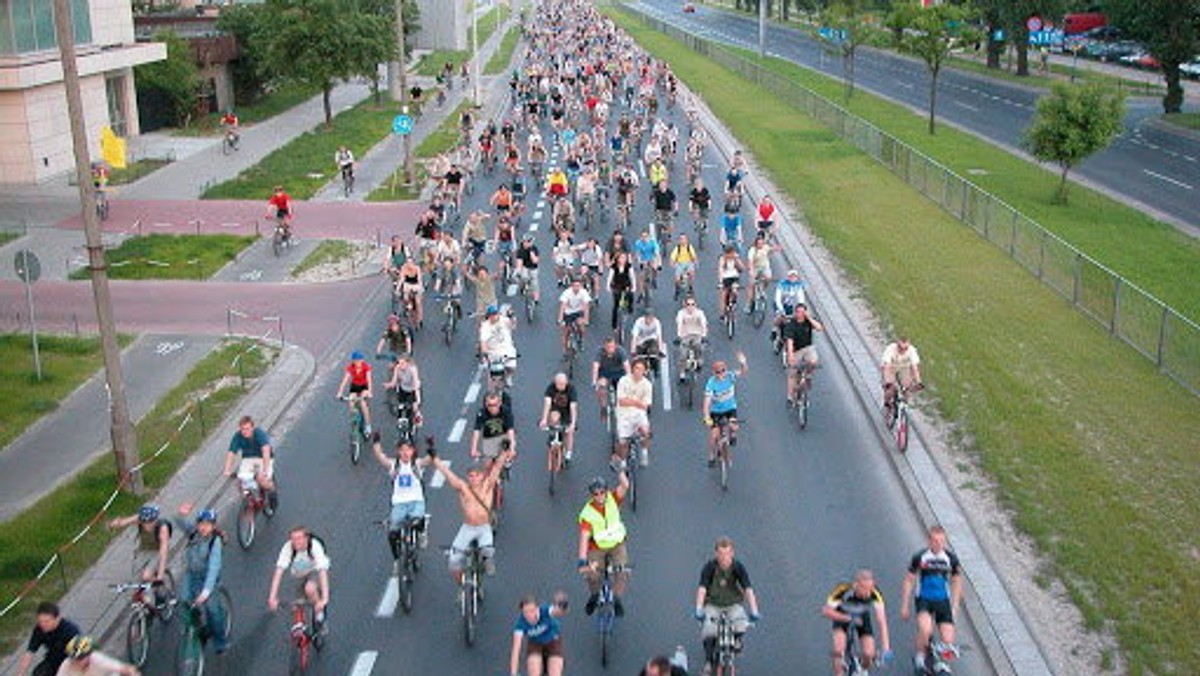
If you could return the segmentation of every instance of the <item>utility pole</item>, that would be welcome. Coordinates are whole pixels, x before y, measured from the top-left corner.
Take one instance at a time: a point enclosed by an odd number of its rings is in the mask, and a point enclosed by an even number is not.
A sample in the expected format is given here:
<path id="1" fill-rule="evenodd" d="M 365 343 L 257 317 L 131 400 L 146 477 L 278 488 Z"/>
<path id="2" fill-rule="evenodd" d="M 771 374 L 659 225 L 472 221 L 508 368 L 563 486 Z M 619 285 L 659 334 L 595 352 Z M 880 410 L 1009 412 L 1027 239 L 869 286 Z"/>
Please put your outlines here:
<path id="1" fill-rule="evenodd" d="M 766 18 L 767 0 L 758 0 L 758 17 L 759 21 L 758 30 L 758 51 L 760 58 L 765 59 Z"/>
<path id="2" fill-rule="evenodd" d="M 102 239 L 96 213 L 81 95 L 69 0 L 53 0 L 55 32 L 61 60 L 75 162 L 75 170 L 82 208 L 86 244 L 110 402 L 111 436 L 118 477 L 131 492 L 140 493 L 144 488 L 141 473 L 129 471 L 139 463 L 135 432 L 130 416 L 124 385 Z"/>
<path id="3" fill-rule="evenodd" d="M 477 14 L 478 5 L 477 0 L 472 0 L 471 5 L 471 23 L 472 27 L 471 34 L 472 65 L 470 71 L 472 82 L 472 94 L 473 102 L 476 108 L 481 106 L 480 92 L 479 90 L 481 70 L 479 67 L 478 41 L 477 36 L 478 31 Z"/>
<path id="4" fill-rule="evenodd" d="M 400 113 L 409 115 L 409 95 L 407 83 L 407 65 L 404 14 L 404 0 L 395 0 L 395 10 L 396 38 L 398 46 L 398 61 L 392 64 L 396 71 L 396 76 L 392 78 L 393 88 L 393 98 L 400 103 Z M 411 146 L 411 133 L 404 135 L 402 140 L 404 151 L 404 186 L 412 185 L 414 174 L 413 158 Z"/>

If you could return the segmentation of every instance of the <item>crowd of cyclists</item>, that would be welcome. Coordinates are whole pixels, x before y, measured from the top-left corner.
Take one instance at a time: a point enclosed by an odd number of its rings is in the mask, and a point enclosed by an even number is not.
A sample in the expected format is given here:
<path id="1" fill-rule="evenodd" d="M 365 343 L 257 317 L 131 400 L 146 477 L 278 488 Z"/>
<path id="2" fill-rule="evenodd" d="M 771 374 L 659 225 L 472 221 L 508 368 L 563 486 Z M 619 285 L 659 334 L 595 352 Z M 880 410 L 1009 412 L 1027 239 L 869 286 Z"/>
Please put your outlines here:
<path id="1" fill-rule="evenodd" d="M 600 420 L 616 429 L 610 464 L 616 478 L 594 477 L 578 516 L 577 568 L 587 588 L 586 614 L 597 610 L 601 570 L 612 566 L 615 616 L 625 613 L 629 535 L 621 515 L 630 490 L 629 465 L 650 466 L 655 378 L 669 359 L 682 379 L 690 355 L 705 364 L 710 322 L 696 295 L 697 284 L 719 287 L 716 317 L 751 311 L 757 290 L 770 289 L 771 345 L 785 365 L 786 398 L 790 404 L 820 364 L 812 338 L 825 328 L 810 309 L 806 283 L 794 268 L 776 278 L 778 209 L 769 196 L 746 206 L 747 162 L 735 152 L 715 196 L 702 175 L 709 140 L 667 64 L 650 56 L 586 1 L 542 2 L 522 27 L 526 45 L 520 67 L 512 73 L 506 113 L 486 120 L 470 109 L 460 117 L 460 145 L 429 165 L 436 186 L 411 239 L 395 236 L 382 267 L 393 288 L 393 303 L 375 353 L 392 358 L 382 385 L 392 404 L 410 405 L 420 426 L 422 387 L 415 347 L 430 297 L 449 299 L 456 316 L 463 319 L 461 298 L 473 294 L 476 338 L 467 350 L 480 360 L 488 385 L 470 432 L 470 465 L 460 476 L 431 447 L 421 456 L 413 438 L 401 439 L 389 456 L 370 414 L 377 378 L 364 352 L 353 352 L 336 394 L 361 415 L 374 458 L 389 476 L 389 539 L 394 550 L 401 528 L 413 523 L 426 542 L 425 474 L 437 471 L 458 498 L 461 523 L 450 549 L 449 573 L 460 584 L 466 550 L 474 542 L 489 573 L 494 569 L 496 490 L 519 451 L 514 411 L 533 407 L 513 400 L 511 390 L 519 359 L 516 312 L 498 301 L 512 289 L 527 297 L 532 314 L 542 303 L 540 269 L 551 269 L 556 290 L 548 317 L 559 325 L 563 355 L 572 349 L 572 336 L 598 325 L 603 340 L 587 368 L 554 373 L 539 404 L 539 427 L 565 431 L 565 463 L 573 461 L 584 389 L 593 390 Z M 137 527 L 137 575 L 155 585 L 154 603 L 167 603 L 168 544 L 177 530 L 186 541 L 178 601 L 203 606 L 215 651 L 228 649 L 221 604 L 211 602 L 221 576 L 224 537 L 215 510 L 183 504 L 176 519 L 149 503 L 136 514 L 112 520 L 111 528 Z M 902 618 L 917 614 L 916 660 L 922 669 L 932 649 L 947 659 L 955 655 L 954 625 L 962 595 L 960 568 L 941 528 L 932 528 L 927 546 L 910 560 L 900 599 Z M 721 536 L 699 575 L 693 613 L 701 628 L 705 673 L 717 669 L 717 617 L 729 617 L 739 653 L 743 636 L 761 615 L 746 563 L 735 557 L 734 540 Z M 864 668 L 891 658 L 891 640 L 882 598 L 871 570 L 863 570 L 831 591 L 821 611 L 830 620 L 834 675 L 845 673 L 848 631 L 853 628 Z M 50 603 L 43 603 L 18 675 L 138 673 L 104 654 Z M 269 610 L 293 599 L 311 604 L 319 632 L 330 600 L 331 552 L 307 527 L 295 527 L 280 548 L 265 599 Z M 568 612 L 567 596 L 559 591 L 548 604 L 523 596 L 515 622 L 508 671 L 525 674 L 560 676 L 566 663 L 560 619 Z M 271 510 L 278 508 L 274 449 L 269 435 L 246 416 L 230 441 L 223 473 L 257 485 Z M 734 367 L 719 357 L 708 364 L 701 415 L 709 430 L 708 463 L 714 463 L 718 433 L 728 426 L 732 445 L 738 433 L 737 384 L 748 372 L 748 360 L 737 350 Z M 886 405 L 921 386 L 917 348 L 902 338 L 888 345 L 879 361 Z M 530 199 L 548 200 L 553 243 L 545 263 L 533 230 L 521 235 Z M 670 266 L 674 335 L 670 337 L 653 301 L 662 267 Z M 486 200 L 491 209 L 463 213 L 464 195 L 490 183 L 498 185 Z M 289 224 L 295 208 L 281 186 L 269 201 L 270 216 Z M 716 206 L 720 254 L 707 270 L 701 255 Z M 646 662 L 644 674 L 682 673 L 683 666 L 661 655 Z M 342 146 L 334 159 L 349 183 L 353 180 L 353 155 Z M 651 205 L 654 224 L 640 228 L 634 214 L 638 201 Z M 743 212 L 754 217 L 753 238 L 744 240 Z M 46 659 L 30 672 L 35 651 L 44 646 Z M 686 113 L 687 125 L 674 124 L 676 108 Z M 679 222 L 681 210 L 689 215 L 691 229 Z M 634 436 L 641 453 L 629 457 Z M 681 201 L 671 186 L 687 188 Z"/>

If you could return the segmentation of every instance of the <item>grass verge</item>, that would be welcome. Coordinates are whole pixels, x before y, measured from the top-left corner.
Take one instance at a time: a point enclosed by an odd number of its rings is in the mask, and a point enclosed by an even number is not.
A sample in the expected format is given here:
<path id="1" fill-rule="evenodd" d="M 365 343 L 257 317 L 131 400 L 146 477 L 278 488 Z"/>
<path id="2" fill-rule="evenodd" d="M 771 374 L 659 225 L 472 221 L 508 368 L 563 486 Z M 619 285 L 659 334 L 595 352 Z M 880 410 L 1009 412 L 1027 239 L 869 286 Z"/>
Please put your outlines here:
<path id="1" fill-rule="evenodd" d="M 137 426 L 139 452 L 144 459 L 171 437 L 188 411 L 190 402 L 205 396 L 192 423 L 186 426 L 168 450 L 145 469 L 144 480 L 151 493 L 163 487 L 188 457 L 198 449 L 207 435 L 243 396 L 251 380 L 264 374 L 271 357 L 253 348 L 243 360 L 241 373 L 248 379 L 244 387 L 240 378 L 224 378 L 235 355 L 248 347 L 242 340 L 224 344 L 205 357 Z M 34 578 L 58 547 L 74 536 L 101 507 L 115 486 L 111 455 L 106 454 L 93 462 L 76 477 L 52 492 L 25 512 L 0 526 L 0 598 L 6 604 L 28 580 Z M 102 527 L 94 528 L 61 558 L 62 563 L 49 573 L 37 590 L 0 622 L 0 647 L 10 652 L 25 635 L 31 622 L 33 605 L 41 598 L 57 598 L 74 584 L 106 548 L 114 534 Z M 124 493 L 112 505 L 109 514 L 126 514 L 134 511 L 143 499 Z M 106 589 L 97 588 L 95 594 L 108 593 Z"/>
<path id="2" fill-rule="evenodd" d="M 328 239 L 323 241 L 298 264 L 291 270 L 291 274 L 294 278 L 306 271 L 321 265 L 336 262 L 349 257 L 355 252 L 350 243 L 343 240 L 334 240 Z"/>
<path id="3" fill-rule="evenodd" d="M 933 137 L 928 134 L 924 115 L 860 91 L 846 103 L 842 83 L 787 62 L 771 59 L 761 63 L 752 51 L 733 50 L 826 97 L 938 161 L 1003 200 L 1098 261 L 1191 318 L 1200 318 L 1200 254 L 1200 242 L 1171 226 L 1078 184 L 1072 185 L 1069 205 L 1054 202 L 1053 173 L 944 123 Z"/>
<path id="4" fill-rule="evenodd" d="M 22 234 L 17 232 L 7 231 L 0 231 L 0 247 L 22 236 Z"/>
<path id="5" fill-rule="evenodd" d="M 1090 628 L 1111 630 L 1117 638 L 1131 673 L 1200 673 L 1200 655 L 1187 632 L 1161 632 L 1162 626 L 1195 626 L 1200 620 L 1200 604 L 1171 602 L 1200 595 L 1200 564 L 1194 546 L 1200 539 L 1200 501 L 1194 499 L 1200 464 L 1194 441 L 1200 437 L 1200 403 L 1017 266 L 1010 259 L 822 126 L 767 92 L 636 21 L 631 14 L 610 10 L 628 32 L 654 55 L 671 63 L 675 72 L 708 102 L 786 194 L 802 199 L 808 225 L 834 253 L 893 333 L 907 333 L 922 349 L 924 374 L 933 387 L 929 400 L 953 426 L 956 445 L 970 453 L 995 480 L 1000 497 L 1049 561 L 1045 574 L 1063 582 Z"/>
<path id="6" fill-rule="evenodd" d="M 484 70 L 484 75 L 493 75 L 505 73 L 521 36 L 520 30 L 509 28 L 505 33 L 498 47 L 487 64 Z"/>
<path id="7" fill-rule="evenodd" d="M 977 59 L 964 56 L 953 56 L 948 64 L 952 68 L 1009 82 L 1047 89 L 1057 82 L 1070 81 L 1073 75 L 1075 82 L 1099 84 L 1114 87 L 1132 96 L 1162 96 L 1165 92 L 1165 87 L 1160 84 L 1118 77 L 1083 67 L 1073 69 L 1072 66 L 1053 62 L 1049 64 L 1051 78 L 1039 71 L 1036 53 L 1030 53 L 1030 74 L 1026 76 L 1018 76 L 1015 71 L 1006 68 L 992 69 Z"/>
<path id="8" fill-rule="evenodd" d="M 319 89 L 295 85 L 286 85 L 262 96 L 255 102 L 235 108 L 241 126 L 252 125 L 271 118 L 319 94 Z M 177 136 L 204 136 L 217 134 L 221 131 L 220 122 L 223 111 L 218 111 L 202 117 L 191 126 L 175 130 L 173 134 Z"/>
<path id="9" fill-rule="evenodd" d="M 39 349 L 43 378 L 39 381 L 35 376 L 31 343 L 28 334 L 0 334 L 0 396 L 7 404 L 0 408 L 0 449 L 6 446 L 44 415 L 55 410 L 60 402 L 95 372 L 102 364 L 101 347 L 98 338 L 80 338 L 50 335 L 39 335 Z M 122 343 L 128 343 L 130 338 L 122 336 Z"/>
<path id="10" fill-rule="evenodd" d="M 1164 122 L 1188 129 L 1200 131 L 1200 113 L 1178 113 L 1176 114 L 1163 115 L 1161 118 Z"/>
<path id="11" fill-rule="evenodd" d="M 311 197 L 335 175 L 336 168 L 333 158 L 340 145 L 346 145 L 358 158 L 391 132 L 391 122 L 396 113 L 395 105 L 386 101 L 378 106 L 370 98 L 335 116 L 332 128 L 326 129 L 323 122 L 269 154 L 258 163 L 242 172 L 235 178 L 213 186 L 204 192 L 201 199 L 264 199 L 270 195 L 275 185 L 283 185 L 293 198 L 303 200 Z"/>
<path id="12" fill-rule="evenodd" d="M 365 199 L 370 202 L 411 200 L 419 197 L 420 190 L 427 178 L 427 170 L 424 162 L 419 161 L 431 158 L 454 147 L 458 139 L 458 121 L 462 112 L 472 106 L 469 101 L 462 101 L 458 107 L 443 120 L 437 128 L 422 140 L 413 151 L 414 161 L 414 178 L 412 186 L 404 186 L 404 171 L 401 165 L 387 180 L 371 192 Z"/>
<path id="13" fill-rule="evenodd" d="M 170 163 L 167 159 L 144 159 L 128 163 L 124 169 L 112 169 L 109 179 L 109 185 L 123 185 L 132 183 Z"/>
<path id="14" fill-rule="evenodd" d="M 207 279 L 230 261 L 254 241 L 255 237 L 228 235 L 179 235 L 152 234 L 126 239 L 119 247 L 106 251 L 110 278 L 134 280 L 157 279 Z M 71 272 L 71 279 L 78 280 L 91 278 L 86 268 Z"/>

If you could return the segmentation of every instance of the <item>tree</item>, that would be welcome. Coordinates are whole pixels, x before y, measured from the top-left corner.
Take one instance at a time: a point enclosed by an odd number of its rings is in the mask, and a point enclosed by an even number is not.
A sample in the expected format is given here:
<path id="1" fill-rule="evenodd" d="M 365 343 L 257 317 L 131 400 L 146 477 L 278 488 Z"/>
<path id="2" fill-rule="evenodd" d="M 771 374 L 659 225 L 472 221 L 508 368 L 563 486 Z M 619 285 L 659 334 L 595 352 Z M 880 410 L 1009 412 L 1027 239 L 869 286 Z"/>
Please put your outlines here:
<path id="1" fill-rule="evenodd" d="M 912 54 L 925 62 L 930 74 L 929 117 L 929 134 L 935 134 L 935 117 L 938 76 L 952 49 L 962 43 L 972 43 L 978 40 L 978 32 L 970 25 L 975 16 L 974 10 L 967 6 L 949 5 L 945 4 L 922 8 L 914 4 L 904 4 L 896 7 L 887 19 L 887 26 L 891 29 L 901 51 Z"/>
<path id="2" fill-rule="evenodd" d="M 1165 113 L 1181 113 L 1184 94 L 1180 81 L 1180 65 L 1185 63 L 1200 51 L 1200 0 L 1110 0 L 1108 4 L 1111 21 L 1125 30 L 1130 37 L 1145 44 L 1150 53 L 1160 64 L 1167 86 L 1167 92 L 1162 100 Z"/>
<path id="3" fill-rule="evenodd" d="M 863 10 L 863 0 L 840 0 L 821 13 L 821 22 L 823 26 L 836 32 L 833 37 L 842 57 L 847 100 L 853 95 L 855 87 L 855 57 L 858 46 L 864 43 L 871 33 L 872 28 Z"/>
<path id="4" fill-rule="evenodd" d="M 1067 200 L 1068 172 L 1086 157 L 1108 146 L 1121 131 L 1124 114 L 1124 97 L 1119 91 L 1096 84 L 1084 85 L 1057 84 L 1051 93 L 1039 100 L 1033 121 L 1025 133 L 1024 144 L 1039 161 L 1057 163 L 1061 170 L 1056 200 L 1065 204 Z"/>
<path id="5" fill-rule="evenodd" d="M 165 60 L 150 63 L 136 67 L 134 71 L 137 89 L 141 92 L 160 97 L 165 100 L 170 108 L 174 124 L 183 127 L 188 125 L 196 111 L 197 97 L 202 82 L 189 43 L 172 31 L 156 34 L 153 40 L 167 44 L 167 56 Z"/>

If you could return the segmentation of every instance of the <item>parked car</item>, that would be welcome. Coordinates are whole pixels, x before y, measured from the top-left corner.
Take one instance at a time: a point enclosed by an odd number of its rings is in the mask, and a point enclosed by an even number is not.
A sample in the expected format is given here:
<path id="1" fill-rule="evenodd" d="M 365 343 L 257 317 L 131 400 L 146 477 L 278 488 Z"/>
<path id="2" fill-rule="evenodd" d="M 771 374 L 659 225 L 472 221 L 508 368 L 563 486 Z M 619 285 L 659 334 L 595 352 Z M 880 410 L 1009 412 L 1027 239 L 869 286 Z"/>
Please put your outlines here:
<path id="1" fill-rule="evenodd" d="M 1187 78 L 1200 80 L 1200 54 L 1188 62 L 1180 65 L 1180 72 Z"/>
<path id="2" fill-rule="evenodd" d="M 1124 64 L 1138 68 L 1147 69 L 1158 69 L 1160 66 L 1159 62 L 1152 56 L 1144 52 L 1137 53 L 1121 57 L 1120 60 Z"/>
<path id="3" fill-rule="evenodd" d="M 1145 53 L 1145 47 L 1136 41 L 1123 40 L 1114 42 L 1096 42 L 1088 44 L 1080 54 L 1105 61 L 1117 61 L 1126 56 Z"/>

